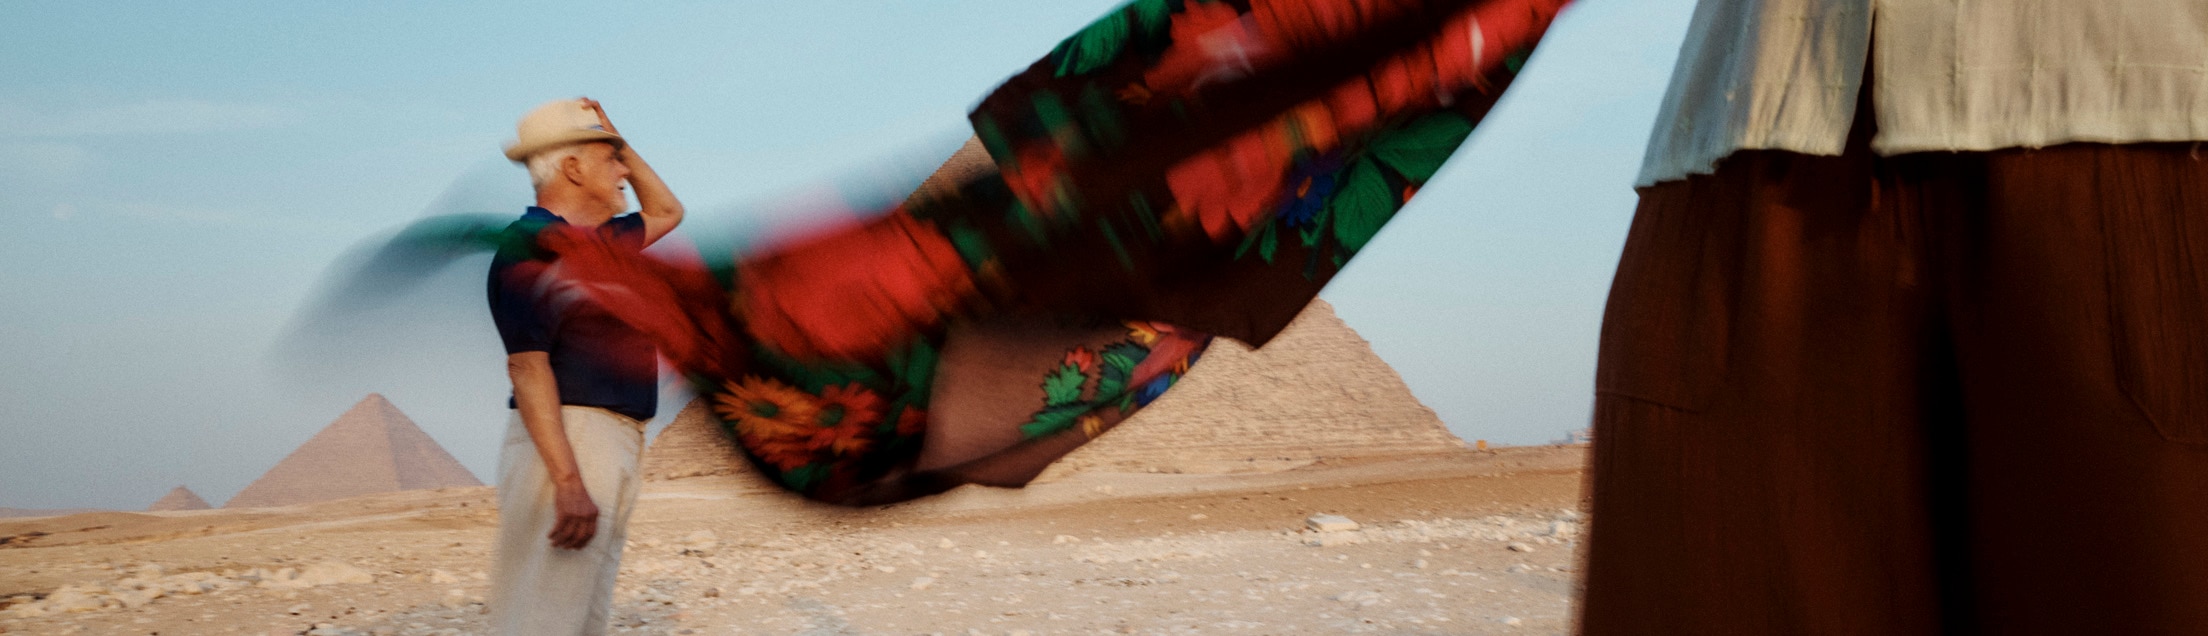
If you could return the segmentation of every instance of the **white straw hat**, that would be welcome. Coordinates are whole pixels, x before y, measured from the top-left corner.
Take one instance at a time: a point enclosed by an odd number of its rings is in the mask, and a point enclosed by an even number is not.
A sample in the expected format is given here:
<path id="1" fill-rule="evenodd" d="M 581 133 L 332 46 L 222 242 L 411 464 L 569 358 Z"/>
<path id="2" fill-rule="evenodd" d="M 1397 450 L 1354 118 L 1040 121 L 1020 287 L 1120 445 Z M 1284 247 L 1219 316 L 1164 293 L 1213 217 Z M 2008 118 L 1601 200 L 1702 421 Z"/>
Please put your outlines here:
<path id="1" fill-rule="evenodd" d="M 522 117 L 517 126 L 517 139 L 505 147 L 505 156 L 512 161 L 521 162 L 537 152 L 569 144 L 602 141 L 613 143 L 618 147 L 625 145 L 625 140 L 618 135 L 606 130 L 597 114 L 590 110 L 581 99 L 562 99 L 545 103 Z"/>

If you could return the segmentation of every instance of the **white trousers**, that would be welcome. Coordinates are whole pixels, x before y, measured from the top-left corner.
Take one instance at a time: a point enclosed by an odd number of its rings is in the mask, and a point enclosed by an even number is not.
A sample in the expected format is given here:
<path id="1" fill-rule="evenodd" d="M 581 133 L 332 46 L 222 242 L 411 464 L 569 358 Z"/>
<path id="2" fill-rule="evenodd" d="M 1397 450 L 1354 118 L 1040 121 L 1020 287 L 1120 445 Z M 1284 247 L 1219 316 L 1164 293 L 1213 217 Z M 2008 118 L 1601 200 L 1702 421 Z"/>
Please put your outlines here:
<path id="1" fill-rule="evenodd" d="M 629 518 L 638 499 L 644 423 L 598 407 L 562 406 L 562 420 L 586 489 L 599 511 L 596 534 L 582 550 L 553 548 L 548 538 L 557 521 L 553 489 L 544 464 L 518 412 L 511 416 L 501 454 L 498 477 L 499 541 L 492 582 L 491 623 L 494 633 L 515 636 L 600 635 L 608 631 L 614 590 Z"/>

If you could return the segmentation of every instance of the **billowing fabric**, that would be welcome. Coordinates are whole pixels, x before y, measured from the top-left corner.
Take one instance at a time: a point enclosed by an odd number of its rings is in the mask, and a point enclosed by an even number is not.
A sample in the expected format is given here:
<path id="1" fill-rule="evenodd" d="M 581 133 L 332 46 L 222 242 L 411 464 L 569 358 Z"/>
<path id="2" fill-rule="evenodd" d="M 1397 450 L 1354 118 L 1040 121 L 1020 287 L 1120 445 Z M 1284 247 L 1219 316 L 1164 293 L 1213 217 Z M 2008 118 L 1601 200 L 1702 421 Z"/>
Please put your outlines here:
<path id="1" fill-rule="evenodd" d="M 2188 144 L 2069 144 L 2042 149 L 1880 156 L 1871 151 L 1868 116 L 1841 157 L 1747 150 L 1719 162 L 1716 173 L 1657 184 L 1643 193 L 1606 307 L 1598 365 L 1582 634 L 2208 634 L 2208 408 L 2208 196 L 2208 162 Z"/>
<path id="2" fill-rule="evenodd" d="M 1638 186 L 1711 172 L 1716 161 L 1744 149 L 1777 149 L 1815 155 L 1840 155 L 1868 61 L 1878 66 L 1875 109 L 1880 128 L 1870 147 L 1879 154 L 2046 146 L 2074 142 L 2190 141 L 2208 139 L 2208 3 L 2197 0 L 2025 0 L 2001 2 L 1960 2 L 1953 0 L 1701 0 L 1696 8 L 1653 131 Z"/>
<path id="3" fill-rule="evenodd" d="M 551 228 L 536 239 L 620 317 L 657 338 L 663 355 L 689 376 L 758 467 L 783 485 L 815 499 L 848 504 L 896 502 L 965 483 L 1021 486 L 1060 456 L 1144 407 L 1181 377 L 1215 334 L 1259 345 L 1277 333 L 1441 166 L 1507 85 L 1564 0 L 1136 0 L 1084 29 L 984 99 L 971 116 L 976 134 L 998 169 L 867 219 L 739 256 L 724 268 L 695 259 L 638 260 L 588 234 Z"/>
<path id="4" fill-rule="evenodd" d="M 561 409 L 560 417 L 583 483 L 599 512 L 595 535 L 583 548 L 574 550 L 552 547 L 548 536 L 558 523 L 554 488 L 532 438 L 518 413 L 510 417 L 501 450 L 497 482 L 499 522 L 497 549 L 491 580 L 491 629 L 496 635 L 515 636 L 594 635 L 607 633 L 617 577 L 628 525 L 640 490 L 644 424 L 605 409 L 569 406 Z"/>
<path id="5" fill-rule="evenodd" d="M 1260 345 L 1280 331 L 1442 165 L 1504 90 L 1565 0 L 1135 0 L 1080 31 L 984 99 L 972 114 L 974 131 L 995 169 L 945 171 L 969 177 L 876 215 L 732 255 L 642 257 L 596 234 L 553 223 L 533 233 L 496 233 L 441 219 L 417 225 L 401 241 L 452 238 L 533 245 L 554 255 L 560 272 L 621 320 L 652 336 L 662 355 L 685 374 L 758 468 L 782 485 L 814 499 L 852 505 L 900 501 L 970 482 L 1019 487 L 1059 457 L 1143 408 L 1183 376 L 1215 335 Z"/>

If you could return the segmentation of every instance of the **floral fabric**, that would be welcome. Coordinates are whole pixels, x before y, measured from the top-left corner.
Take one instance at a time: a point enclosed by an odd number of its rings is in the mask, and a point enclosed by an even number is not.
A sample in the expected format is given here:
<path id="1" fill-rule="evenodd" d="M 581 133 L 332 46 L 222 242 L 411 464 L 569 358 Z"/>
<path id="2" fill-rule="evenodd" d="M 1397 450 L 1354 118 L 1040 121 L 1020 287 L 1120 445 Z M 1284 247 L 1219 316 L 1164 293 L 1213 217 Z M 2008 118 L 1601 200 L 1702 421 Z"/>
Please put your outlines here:
<path id="1" fill-rule="evenodd" d="M 1260 346 L 1285 326 L 1440 168 L 1508 84 L 1564 0 L 1134 0 L 1075 34 L 980 102 L 970 120 L 998 169 L 865 220 L 714 263 L 697 257 L 643 259 L 597 242 L 589 233 L 548 230 L 532 238 L 561 256 L 563 271 L 597 292 L 619 317 L 654 337 L 667 358 L 687 375 L 757 466 L 784 486 L 813 499 L 848 504 L 892 503 L 966 483 L 1020 486 L 1051 462 L 1151 403 L 1184 375 L 1215 334 Z"/>

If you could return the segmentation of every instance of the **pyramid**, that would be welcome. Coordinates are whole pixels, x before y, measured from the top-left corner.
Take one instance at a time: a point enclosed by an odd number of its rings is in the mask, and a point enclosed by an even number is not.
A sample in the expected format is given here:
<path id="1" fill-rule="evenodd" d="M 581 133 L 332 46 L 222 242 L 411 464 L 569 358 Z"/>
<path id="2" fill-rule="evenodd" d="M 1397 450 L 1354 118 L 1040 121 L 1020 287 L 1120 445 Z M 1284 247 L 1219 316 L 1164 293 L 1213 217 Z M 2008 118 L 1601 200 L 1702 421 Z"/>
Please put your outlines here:
<path id="1" fill-rule="evenodd" d="M 1315 301 L 1263 350 L 1252 350 L 1232 341 L 1216 340 L 1187 376 L 1153 405 L 1057 462 L 1040 480 L 1077 471 L 1144 472 L 1231 472 L 1283 470 L 1329 458 L 1399 456 L 1460 451 L 1466 444 L 1449 432 L 1433 411 L 1420 403 L 1400 378 L 1324 301 Z M 701 400 L 691 402 L 648 448 L 642 470 L 647 480 L 660 481 L 698 476 L 750 474 L 751 468 Z"/>
<path id="2" fill-rule="evenodd" d="M 482 486 L 479 480 L 380 394 L 370 394 L 233 497 L 223 507 L 228 508 L 267 507 L 322 501 L 373 493 L 430 488 Z"/>
<path id="3" fill-rule="evenodd" d="M 704 399 L 692 400 L 653 440 L 644 457 L 640 471 L 649 482 L 693 477 L 737 474 L 749 470 L 748 464 L 727 433 L 711 416 Z"/>
<path id="4" fill-rule="evenodd" d="M 179 485 L 146 509 L 150 511 L 179 511 L 212 509 L 211 505 L 202 498 L 185 486 Z"/>
<path id="5" fill-rule="evenodd" d="M 1399 376 L 1324 300 L 1314 300 L 1293 322 L 1262 349 L 1254 350 L 1230 340 L 1215 340 L 1186 376 L 1154 403 L 1101 436 L 1064 457 L 1042 477 L 1087 470 L 1123 472 L 1225 472 L 1282 470 L 1329 458 L 1398 456 L 1460 451 L 1466 447 L 1429 408 L 1419 402 Z"/>

